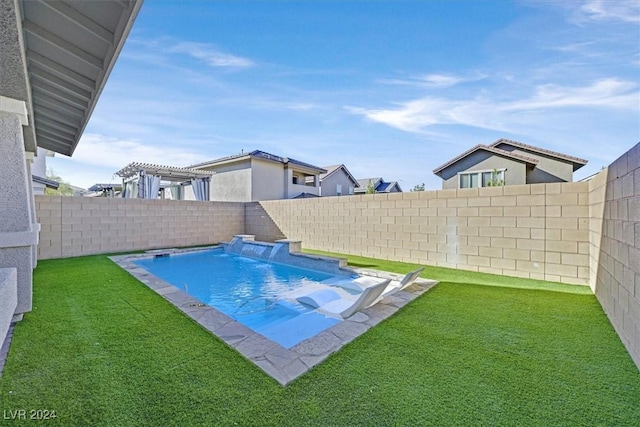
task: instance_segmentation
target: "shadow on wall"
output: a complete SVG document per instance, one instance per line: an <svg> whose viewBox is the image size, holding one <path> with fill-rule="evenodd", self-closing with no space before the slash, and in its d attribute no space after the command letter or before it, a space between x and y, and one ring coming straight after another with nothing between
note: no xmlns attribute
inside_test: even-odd
<svg viewBox="0 0 640 427"><path fill-rule="evenodd" d="M273 220L269 214L265 210L259 202L245 203L245 234L255 235L255 240L266 242L274 242L281 239L286 239L287 237Z"/></svg>
<svg viewBox="0 0 640 427"><path fill-rule="evenodd" d="M640 369L640 143L609 165L605 196L604 214L595 289L595 294L612 324L637 365Z"/></svg>

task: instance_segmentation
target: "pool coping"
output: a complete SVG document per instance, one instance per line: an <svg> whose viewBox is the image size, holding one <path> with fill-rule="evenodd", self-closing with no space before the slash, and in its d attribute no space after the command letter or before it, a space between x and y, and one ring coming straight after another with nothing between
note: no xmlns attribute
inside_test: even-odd
<svg viewBox="0 0 640 427"><path fill-rule="evenodd" d="M373 306L363 310L318 334L299 343L288 349L241 324L225 314L187 294L178 288L159 278L133 263L133 261L150 258L159 255L208 250L221 247L218 246L181 249L155 250L140 254L119 255L108 257L114 262L138 280L147 286L214 335L236 350L283 386L304 374L341 348L398 311L402 307L435 286L438 282L434 280L419 278L405 290L397 292L385 298ZM403 275L377 270L349 267L354 272L384 279L401 280Z"/></svg>

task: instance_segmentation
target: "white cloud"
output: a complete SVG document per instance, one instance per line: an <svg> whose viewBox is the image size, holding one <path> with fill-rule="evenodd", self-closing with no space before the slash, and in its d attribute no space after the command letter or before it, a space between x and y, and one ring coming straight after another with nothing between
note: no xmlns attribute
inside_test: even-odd
<svg viewBox="0 0 640 427"><path fill-rule="evenodd" d="M436 124L443 123L453 123L447 117L447 110L455 107L456 103L445 99L429 98L425 98L398 104L400 108L392 109L374 109L370 110L358 107L344 107L347 111L357 115L362 115L373 121L382 123L409 132L419 132L425 127Z"/></svg>
<svg viewBox="0 0 640 427"><path fill-rule="evenodd" d="M204 155L187 150L158 146L150 146L135 140L120 139L108 137L98 134L85 134L78 145L73 157L76 161L89 165L113 168L114 173L131 162L139 162L164 165L179 166L184 166L202 161Z"/></svg>
<svg viewBox="0 0 640 427"><path fill-rule="evenodd" d="M586 19L597 21L607 21L611 20L628 22L633 23L640 23L640 3L636 0L588 0L579 8L579 17Z"/></svg>
<svg viewBox="0 0 640 427"><path fill-rule="evenodd" d="M254 66L255 64L252 60L243 57L237 56L220 51L210 44L206 43L190 42L181 42L169 47L168 51L176 53L181 53L189 55L204 62L210 66L215 67L244 68L248 68Z"/></svg>
<svg viewBox="0 0 640 427"><path fill-rule="evenodd" d="M301 102L302 103L297 103L287 104L285 108L296 111L307 111L312 110L318 108L318 106L314 104Z"/></svg>
<svg viewBox="0 0 640 427"><path fill-rule="evenodd" d="M350 113L364 116L370 120L409 132L424 132L427 127L438 124L457 124L502 131L509 130L509 123L518 122L518 115L525 113L551 109L596 107L600 108L630 110L637 110L640 93L636 83L611 78L596 81L589 85L581 87L569 87L549 84L537 86L532 97L509 101L497 101L487 97L477 97L472 99L460 100L426 97L399 104L397 108L385 109L369 109L358 107L344 107Z"/></svg>
<svg viewBox="0 0 640 427"><path fill-rule="evenodd" d="M508 110L521 110L543 108L582 107L591 106L618 109L638 109L639 94L636 83L621 80L613 78L599 80L588 86L582 87L566 87L550 84L538 86L533 97L523 102L514 102Z"/></svg>
<svg viewBox="0 0 640 427"><path fill-rule="evenodd" d="M485 75L466 76L461 76L433 73L435 74L430 74L412 77L404 79L386 79L380 80L380 83L396 85L403 85L433 88L448 88L457 85L461 83L477 81L485 78Z"/></svg>

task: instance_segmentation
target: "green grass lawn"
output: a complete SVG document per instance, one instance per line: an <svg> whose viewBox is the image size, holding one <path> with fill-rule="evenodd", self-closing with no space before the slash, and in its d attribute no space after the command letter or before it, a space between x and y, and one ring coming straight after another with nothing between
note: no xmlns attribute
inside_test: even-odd
<svg viewBox="0 0 640 427"><path fill-rule="evenodd" d="M640 375L593 295L575 287L428 267L422 276L441 280L440 284L285 388L107 259L105 255L40 262L34 276L34 308L15 329L13 342L0 384L2 425L20 424L6 418L12 410L56 410L57 419L47 424L120 426L127 425L353 426L474 425L587 425L637 426L640 419ZM404 273L411 269L411 265L353 257L352 263Z"/></svg>

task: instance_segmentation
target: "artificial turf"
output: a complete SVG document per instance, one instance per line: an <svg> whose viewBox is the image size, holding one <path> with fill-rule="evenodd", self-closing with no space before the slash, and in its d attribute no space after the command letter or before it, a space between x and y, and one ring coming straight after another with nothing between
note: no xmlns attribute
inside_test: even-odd
<svg viewBox="0 0 640 427"><path fill-rule="evenodd" d="M443 280L440 284L285 388L106 258L95 256L71 259L40 261L34 275L34 307L16 327L9 355L0 383L2 425L21 424L10 416L18 410L55 410L57 418L47 424L76 425L237 425L246 426L433 425L596 425L637 426L640 419L640 375L593 295L567 292L566 286L428 267L422 276ZM355 258L353 262L400 272L409 271L411 265Z"/></svg>

